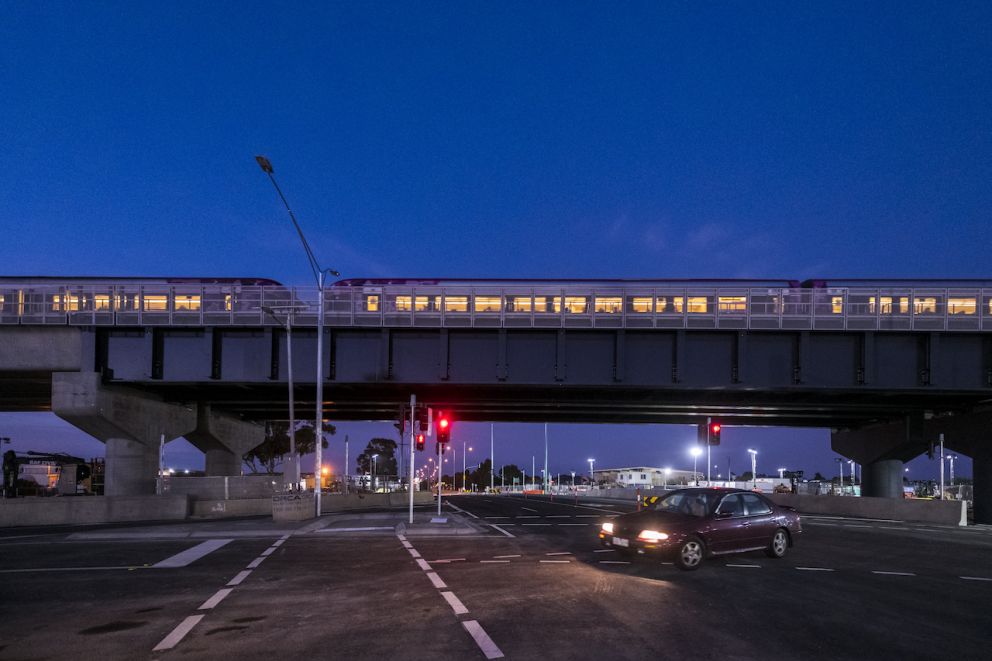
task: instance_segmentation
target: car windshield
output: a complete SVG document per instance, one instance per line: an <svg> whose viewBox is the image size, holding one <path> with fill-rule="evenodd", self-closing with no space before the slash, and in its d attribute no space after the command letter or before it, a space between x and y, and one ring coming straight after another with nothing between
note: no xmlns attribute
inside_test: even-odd
<svg viewBox="0 0 992 661"><path fill-rule="evenodd" d="M718 494L702 491L695 492L691 491L681 491L669 494L656 503L655 510L660 511L672 512L699 517L703 517L709 514L715 505Z"/></svg>

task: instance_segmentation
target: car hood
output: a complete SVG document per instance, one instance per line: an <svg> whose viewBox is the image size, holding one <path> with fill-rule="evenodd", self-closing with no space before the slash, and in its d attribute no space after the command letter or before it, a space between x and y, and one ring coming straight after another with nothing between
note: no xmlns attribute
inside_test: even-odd
<svg viewBox="0 0 992 661"><path fill-rule="evenodd" d="M653 529L665 532L696 526L702 522L701 518L673 512L644 511L621 516L614 520L615 534L628 533L635 535L643 529Z"/></svg>

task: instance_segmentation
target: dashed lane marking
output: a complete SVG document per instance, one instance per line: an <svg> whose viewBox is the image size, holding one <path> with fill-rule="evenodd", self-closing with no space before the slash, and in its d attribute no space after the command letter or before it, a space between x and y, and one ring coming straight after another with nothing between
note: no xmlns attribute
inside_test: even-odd
<svg viewBox="0 0 992 661"><path fill-rule="evenodd" d="M412 548L412 544L408 541L403 540L401 543L405 548L410 549Z"/></svg>
<svg viewBox="0 0 992 661"><path fill-rule="evenodd" d="M255 569L265 560L265 556L259 556L246 566L249 569Z"/></svg>
<svg viewBox="0 0 992 661"><path fill-rule="evenodd" d="M548 515L544 518L572 518L572 515Z"/></svg>
<svg viewBox="0 0 992 661"><path fill-rule="evenodd" d="M554 524L546 523L526 523L520 525L527 526L550 526Z"/></svg>
<svg viewBox="0 0 992 661"><path fill-rule="evenodd" d="M416 558L420 558L421 554L415 549L412 546L407 548L408 551L412 557Z"/></svg>
<svg viewBox="0 0 992 661"><path fill-rule="evenodd" d="M418 565L422 570L427 571L431 570L430 564L425 561L426 560L421 559L417 559L416 561Z"/></svg>
<svg viewBox="0 0 992 661"><path fill-rule="evenodd" d="M377 531L386 530L394 530L394 527L390 526L369 526L367 527L330 528L322 528L314 532L321 533L357 532Z"/></svg>
<svg viewBox="0 0 992 661"><path fill-rule="evenodd" d="M544 555L549 556L555 556L568 555L572 555L572 553L570 552L551 552Z"/></svg>
<svg viewBox="0 0 992 661"><path fill-rule="evenodd" d="M504 519L511 518L513 517L507 516L486 516L483 518L488 519Z"/></svg>
<svg viewBox="0 0 992 661"><path fill-rule="evenodd" d="M478 520L479 516L471 512L465 510L455 505L448 500L447 505L451 507L457 511L468 515Z"/></svg>
<svg viewBox="0 0 992 661"><path fill-rule="evenodd" d="M562 526L586 526L593 525L595 524L579 523L561 523L555 525Z"/></svg>
<svg viewBox="0 0 992 661"><path fill-rule="evenodd" d="M281 538L272 544L275 548L280 546L286 541L285 538Z"/></svg>
<svg viewBox="0 0 992 661"><path fill-rule="evenodd" d="M874 527L869 525L849 524L844 524L843 528L844 527L849 528L871 528Z"/></svg>
<svg viewBox="0 0 992 661"><path fill-rule="evenodd" d="M485 564L501 564L510 563L510 560L481 560L480 563Z"/></svg>
<svg viewBox="0 0 992 661"><path fill-rule="evenodd" d="M904 572L880 571L873 570L871 573L880 575L901 576L916 576L916 573Z"/></svg>
<svg viewBox="0 0 992 661"><path fill-rule="evenodd" d="M761 565L753 564L738 564L728 563L724 566L730 567L745 568L761 568Z"/></svg>
<svg viewBox="0 0 992 661"><path fill-rule="evenodd" d="M521 554L507 554L509 555L504 555L492 556L496 559L514 558L518 558L521 557Z"/></svg>
<svg viewBox="0 0 992 661"><path fill-rule="evenodd" d="M448 587L439 576L436 572L427 572L426 574L436 589L444 589Z"/></svg>
<svg viewBox="0 0 992 661"><path fill-rule="evenodd" d="M225 585L229 586L237 586L251 574L253 570L244 570L240 572Z"/></svg>
<svg viewBox="0 0 992 661"><path fill-rule="evenodd" d="M538 562L542 563L551 564L567 564L571 562L570 560L541 560Z"/></svg>
<svg viewBox="0 0 992 661"><path fill-rule="evenodd" d="M960 576L961 579L966 580L975 581L992 582L992 578L982 577Z"/></svg>
<svg viewBox="0 0 992 661"><path fill-rule="evenodd" d="M191 548L163 560L152 566L155 568L175 568L184 567L230 543L233 539L212 539L203 542Z"/></svg>
<svg viewBox="0 0 992 661"><path fill-rule="evenodd" d="M462 622L463 626L473 638L487 659L495 659L502 658L505 656L475 619Z"/></svg>
<svg viewBox="0 0 992 661"><path fill-rule="evenodd" d="M278 549L278 547L273 546L264 550L261 554L263 556L268 556L270 555Z"/></svg>
<svg viewBox="0 0 992 661"><path fill-rule="evenodd" d="M223 588L219 590L198 608L198 610L207 610L212 609L216 606L233 591L233 588Z"/></svg>
<svg viewBox="0 0 992 661"><path fill-rule="evenodd" d="M532 512L539 512L537 511L539 510L526 507L521 507L522 510L524 510Z"/></svg>
<svg viewBox="0 0 992 661"><path fill-rule="evenodd" d="M201 614L187 617L171 632L153 648L153 651L163 651L171 649L177 645L196 625L205 616Z"/></svg>
<svg viewBox="0 0 992 661"><path fill-rule="evenodd" d="M600 565L601 564L622 564L627 565L632 564L628 561L598 561Z"/></svg>
<svg viewBox="0 0 992 661"><path fill-rule="evenodd" d="M468 613L469 611L453 592L449 591L442 591L441 594L451 607L456 615L460 615Z"/></svg>
<svg viewBox="0 0 992 661"><path fill-rule="evenodd" d="M831 572L836 571L832 568L812 567L799 567L795 567L796 570L807 571Z"/></svg>
<svg viewBox="0 0 992 661"><path fill-rule="evenodd" d="M453 558L449 559L445 559L429 560L428 562L431 564L448 564L452 562L457 562L467 560L464 558Z"/></svg>
<svg viewBox="0 0 992 661"><path fill-rule="evenodd" d="M500 532L506 537L515 538L515 535L514 535L498 525L494 524L488 524L493 528Z"/></svg>
<svg viewBox="0 0 992 661"><path fill-rule="evenodd" d="M542 518L541 516L535 515L521 515L515 518L522 519L533 519Z"/></svg>
<svg viewBox="0 0 992 661"><path fill-rule="evenodd" d="M600 550L595 550L592 552L597 553L602 553L615 552L615 549L598 549Z"/></svg>

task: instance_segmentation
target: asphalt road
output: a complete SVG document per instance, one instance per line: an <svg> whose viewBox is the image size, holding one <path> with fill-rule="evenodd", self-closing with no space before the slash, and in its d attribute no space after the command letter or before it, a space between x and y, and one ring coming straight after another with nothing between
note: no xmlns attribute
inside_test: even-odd
<svg viewBox="0 0 992 661"><path fill-rule="evenodd" d="M783 560L771 560L759 552L711 560L694 573L655 561L630 561L598 547L597 524L631 507L516 497L462 496L448 502L478 529L463 536L397 536L386 518L329 532L330 517L301 526L275 526L265 519L195 524L52 530L8 530L0 533L0 659L106 658L284 658L371 659L375 658L452 659L497 658L524 659L644 658L741 659L987 658L992 636L992 528L959 529L889 522L804 517L804 536Z"/></svg>

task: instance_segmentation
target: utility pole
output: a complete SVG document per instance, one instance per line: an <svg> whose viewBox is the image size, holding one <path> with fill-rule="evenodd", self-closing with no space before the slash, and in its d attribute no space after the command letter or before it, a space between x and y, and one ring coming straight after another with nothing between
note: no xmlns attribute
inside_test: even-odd
<svg viewBox="0 0 992 661"><path fill-rule="evenodd" d="M542 486L542 490L546 493L548 492L548 484L550 476L548 470L548 427L546 422L544 428L544 442L545 440L544 449L545 450L544 457L544 473L543 477L544 483Z"/></svg>
<svg viewBox="0 0 992 661"><path fill-rule="evenodd" d="M414 519L414 480L415 458L415 436L416 432L415 428L416 414L416 396L411 393L410 400L410 421L409 419L410 431L409 482L408 481L409 501L409 524L413 525Z"/></svg>
<svg viewBox="0 0 992 661"><path fill-rule="evenodd" d="M939 498L943 501L944 497L944 433L939 434L940 452L940 494Z"/></svg>
<svg viewBox="0 0 992 661"><path fill-rule="evenodd" d="M494 492L494 423L491 423L491 454L490 458L491 462L490 471L490 492Z"/></svg>

